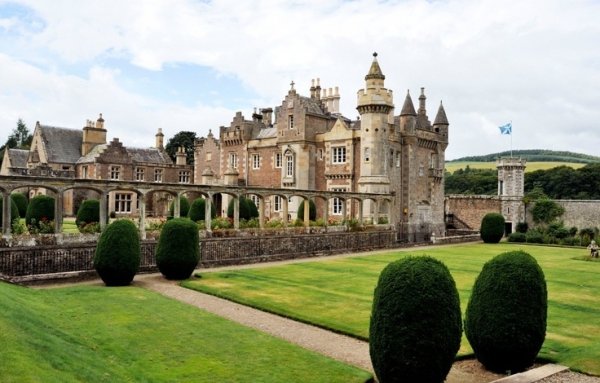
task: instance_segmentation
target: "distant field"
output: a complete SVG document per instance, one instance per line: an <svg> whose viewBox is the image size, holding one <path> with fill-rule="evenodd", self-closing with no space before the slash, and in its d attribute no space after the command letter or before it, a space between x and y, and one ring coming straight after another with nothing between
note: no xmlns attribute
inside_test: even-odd
<svg viewBox="0 0 600 383"><path fill-rule="evenodd" d="M446 162L445 167L446 171L452 173L457 170L466 168L468 166L472 169L496 169L496 162L478 162L459 161L455 162ZM585 166L586 165L582 163L560 162L528 162L526 165L526 172L530 172L538 170L545 170L564 165L571 167L575 169Z"/></svg>

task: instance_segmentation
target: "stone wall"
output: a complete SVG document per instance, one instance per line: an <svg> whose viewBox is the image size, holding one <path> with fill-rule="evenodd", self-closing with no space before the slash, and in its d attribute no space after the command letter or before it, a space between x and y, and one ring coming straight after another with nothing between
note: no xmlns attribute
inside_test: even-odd
<svg viewBox="0 0 600 383"><path fill-rule="evenodd" d="M561 218L566 227L576 227L580 229L588 227L600 227L600 200L554 200L566 210ZM529 212L532 207L528 206L528 215L527 213L528 222L531 226L532 222L531 216Z"/></svg>
<svg viewBox="0 0 600 383"><path fill-rule="evenodd" d="M492 212L501 213L501 201L497 196L481 195L447 195L445 201L446 214L452 214L461 221L465 223L470 229L479 230L480 228L481 221L486 214Z"/></svg>
<svg viewBox="0 0 600 383"><path fill-rule="evenodd" d="M204 238L200 240L201 260L199 266L208 267L301 258L338 253L397 247L396 232L392 230L376 230L374 231L268 236L222 238ZM93 260L96 246L96 242L76 243L56 243L48 240L48 244L37 244L33 246L0 247L0 279L15 282L25 282L43 279L56 279L62 277L72 277L74 273L88 274L93 271ZM155 253L156 240L142 241L141 248L142 257L140 265L140 271L156 271Z"/></svg>

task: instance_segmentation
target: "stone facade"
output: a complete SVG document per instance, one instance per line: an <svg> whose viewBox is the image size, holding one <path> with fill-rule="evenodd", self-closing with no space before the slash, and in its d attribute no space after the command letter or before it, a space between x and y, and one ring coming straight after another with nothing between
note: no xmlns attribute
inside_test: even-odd
<svg viewBox="0 0 600 383"><path fill-rule="evenodd" d="M366 220L386 220L396 225L406 238L416 238L416 234L443 236L445 231L444 218L444 191L443 182L445 151L448 144L448 122L444 108L440 103L433 125L429 120L426 108L426 96L422 87L417 112L414 107L410 94L407 94L400 114L396 116L392 91L385 88L384 77L375 53L370 69L365 77L365 87L358 92L357 107L361 118L353 120L339 114L339 88L322 89L319 78L311 83L308 96L299 95L293 84L279 106L254 111L251 121L238 112L229 125L220 128L218 139L212 133L197 140L195 154L195 178L197 183L228 184L226 174L237 174L237 185L316 190L387 193L394 193L395 201L386 205L369 202L362 206L362 217ZM328 220L340 220L361 215L361 206L354 201L335 198L329 201L315 200L318 207L328 202L328 209L316 209L327 212ZM264 202L265 215L272 218L283 214L280 196L272 196ZM296 218L299 199L291 199L287 211L290 219Z"/></svg>

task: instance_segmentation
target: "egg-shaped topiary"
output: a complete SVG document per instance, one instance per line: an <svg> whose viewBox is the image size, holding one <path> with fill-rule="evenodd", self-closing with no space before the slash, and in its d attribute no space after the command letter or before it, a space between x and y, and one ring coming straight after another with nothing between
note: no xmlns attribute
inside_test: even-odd
<svg viewBox="0 0 600 383"><path fill-rule="evenodd" d="M198 198L193 201L190 207L188 214L188 218L195 222L205 220L205 210L206 200L203 198ZM216 218L216 210L215 205L213 202L211 205L211 218Z"/></svg>
<svg viewBox="0 0 600 383"><path fill-rule="evenodd" d="M242 219L249 220L255 218L259 216L258 210L255 203L250 199L243 196L239 198L239 218ZM234 200L233 199L228 203L227 215L229 218L233 218L234 206Z"/></svg>
<svg viewBox="0 0 600 383"><path fill-rule="evenodd" d="M167 221L164 226L160 234L156 251L156 259L157 265L161 273L168 279L179 280L189 278L194 269L196 268L200 258L199 249L199 237L197 224L189 219L185 218L175 218Z"/></svg>
<svg viewBox="0 0 600 383"><path fill-rule="evenodd" d="M316 220L316 206L314 201L313 200L309 200L309 220L314 221ZM297 216L299 220L304 220L304 208L305 200L303 200L300 204L298 208Z"/></svg>
<svg viewBox="0 0 600 383"><path fill-rule="evenodd" d="M94 267L104 282L108 286L122 286L129 285L133 279L139 268L141 256L139 233L134 223L126 219L121 219L113 222L107 226L100 236L98 241L94 258Z"/></svg>
<svg viewBox="0 0 600 383"><path fill-rule="evenodd" d="M455 283L446 266L437 259L426 257L409 257L390 263L381 273L375 290L371 317L369 342L371 359L378 380L383 383L404 382L442 383L448 374L460 345L462 330L462 321L459 298Z"/></svg>
<svg viewBox="0 0 600 383"><path fill-rule="evenodd" d="M32 220L35 220L36 226L40 221L45 220L50 221L54 220L54 209L55 201L52 197L44 195L39 195L32 198L27 208L26 216L25 217L27 226L32 225Z"/></svg>
<svg viewBox="0 0 600 383"><path fill-rule="evenodd" d="M501 214L497 213L487 213L483 218L481 223L480 234L482 240L486 243L497 243L501 240L504 235L505 227L505 219Z"/></svg>
<svg viewBox="0 0 600 383"><path fill-rule="evenodd" d="M17 192L11 194L11 197L17 206L19 215L20 217L24 218L26 215L27 208L28 204L28 200L26 196L22 193Z"/></svg>
<svg viewBox="0 0 600 383"><path fill-rule="evenodd" d="M501 372L515 372L522 371L533 363L545 339L547 314L547 291L544 273L534 258L524 251L515 251L500 254L485 264L475 282L466 312L465 332L478 360L489 370Z"/></svg>
<svg viewBox="0 0 600 383"><path fill-rule="evenodd" d="M190 206L189 200L184 196L181 196L179 200L179 205L180 203L179 209L180 213L180 217L187 217ZM170 203L169 210L169 215L173 217L174 215L174 204L175 200Z"/></svg>
<svg viewBox="0 0 600 383"><path fill-rule="evenodd" d="M15 222L14 221L19 219L20 217L17 204L16 204L14 200L11 199L11 222ZM3 211L3 199L0 195L0 228L2 228L2 222L1 215Z"/></svg>
<svg viewBox="0 0 600 383"><path fill-rule="evenodd" d="M95 199L88 199L83 201L78 210L76 218L76 222L77 226L79 226L95 222L99 222L100 204L99 200Z"/></svg>

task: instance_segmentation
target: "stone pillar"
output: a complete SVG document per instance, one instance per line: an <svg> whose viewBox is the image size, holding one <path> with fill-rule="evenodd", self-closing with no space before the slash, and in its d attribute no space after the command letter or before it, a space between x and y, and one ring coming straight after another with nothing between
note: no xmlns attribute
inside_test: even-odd
<svg viewBox="0 0 600 383"><path fill-rule="evenodd" d="M328 226L328 220L329 202L329 198L327 198L324 203L324 209L323 214L324 224L327 229Z"/></svg>
<svg viewBox="0 0 600 383"><path fill-rule="evenodd" d="M3 199L2 220L3 233L6 237L10 237L11 233L11 224L12 226L11 217L11 201L10 192L5 192L1 194Z"/></svg>
<svg viewBox="0 0 600 383"><path fill-rule="evenodd" d="M58 234L62 233L63 211L63 192L59 190L56 194L55 202L54 221L55 228L54 229L56 234Z"/></svg>
<svg viewBox="0 0 600 383"><path fill-rule="evenodd" d="M282 198L283 205L282 216L283 225L284 227L288 227L288 216L289 212L288 201L288 196L284 196L284 198Z"/></svg>
<svg viewBox="0 0 600 383"><path fill-rule="evenodd" d="M101 230L103 232L107 224L107 199L108 193L106 192L102 192L101 194L100 192L99 207L99 218Z"/></svg>
<svg viewBox="0 0 600 383"><path fill-rule="evenodd" d="M212 224L212 218L211 214L212 206L212 201L213 195L212 193L208 193L208 194L205 198L205 230L208 232L212 232L211 226Z"/></svg>
<svg viewBox="0 0 600 383"><path fill-rule="evenodd" d="M373 204L373 210L374 208L373 215L373 223L374 225L378 225L379 221L379 212L380 206L379 201L374 201Z"/></svg>
<svg viewBox="0 0 600 383"><path fill-rule="evenodd" d="M359 200L358 203L358 222L360 227L364 226L363 225L363 205L364 201L363 200Z"/></svg>
<svg viewBox="0 0 600 383"><path fill-rule="evenodd" d="M235 196L234 199L233 207L234 207L233 215L234 223L234 228L235 230L239 230L239 223L240 225L239 218L239 196Z"/></svg>
<svg viewBox="0 0 600 383"><path fill-rule="evenodd" d="M258 196L258 201L259 207L258 205L259 221L259 227L260 229L264 229L265 225L265 206L264 199L262 196Z"/></svg>
<svg viewBox="0 0 600 383"><path fill-rule="evenodd" d="M344 199L342 205L342 222L346 221L347 221L347 201L348 200ZM347 222L346 222L346 226L348 225Z"/></svg>
<svg viewBox="0 0 600 383"><path fill-rule="evenodd" d="M305 228L309 228L310 224L310 201L308 198L304 200L304 226Z"/></svg>
<svg viewBox="0 0 600 383"><path fill-rule="evenodd" d="M173 213L173 217L175 218L179 218L180 216L180 200L181 196L180 193L176 193L176 195L173 204L174 209Z"/></svg>
<svg viewBox="0 0 600 383"><path fill-rule="evenodd" d="M146 194L140 192L138 196L139 206L139 231L140 239L144 240L145 238L146 240L145 218L146 210Z"/></svg>

